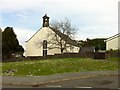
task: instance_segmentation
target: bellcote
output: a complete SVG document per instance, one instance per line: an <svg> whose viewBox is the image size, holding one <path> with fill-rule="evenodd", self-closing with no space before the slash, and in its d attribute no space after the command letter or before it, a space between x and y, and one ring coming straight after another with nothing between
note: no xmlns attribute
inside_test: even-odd
<svg viewBox="0 0 120 90"><path fill-rule="evenodd" d="M49 18L46 13L45 16L41 17L43 18L43 27L49 27Z"/></svg>

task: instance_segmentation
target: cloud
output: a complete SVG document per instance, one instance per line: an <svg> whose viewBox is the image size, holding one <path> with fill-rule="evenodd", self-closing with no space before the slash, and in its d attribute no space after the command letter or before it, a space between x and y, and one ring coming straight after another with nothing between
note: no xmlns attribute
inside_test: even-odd
<svg viewBox="0 0 120 90"><path fill-rule="evenodd" d="M12 15L16 15L15 20L19 19L17 23L17 24L22 25L23 25L23 28L14 25L15 31L21 43L24 44L24 40L27 40L27 38L32 36L42 24L39 24L40 21L42 16L46 13L52 18L49 19L54 20L60 20L65 18L66 17L70 19L73 25L74 25L79 28L77 29L79 30L78 32L77 39L95 38L100 37L108 37L117 33L118 31L118 1L120 1L120 0L2 0L2 3L0 3L0 7L2 4L3 12L4 13L10 13L5 16L6 17L2 16L5 18L12 13ZM32 27L37 27L33 29L36 31L33 31ZM11 26L11 23L14 24L14 21L13 23L8 21L9 22ZM26 27L30 27L29 29Z"/></svg>
<svg viewBox="0 0 120 90"><path fill-rule="evenodd" d="M13 27L15 28L13 28L16 35L17 35L17 39L18 39L20 45L22 45L25 50L25 41L30 40L28 39L32 37L32 36L35 32L35 31L23 28Z"/></svg>
<svg viewBox="0 0 120 90"><path fill-rule="evenodd" d="M28 17L20 13L19 13L15 15L21 18L26 18Z"/></svg>
<svg viewBox="0 0 120 90"><path fill-rule="evenodd" d="M14 11L26 9L29 9L33 7L34 7L36 2L35 1L37 0L32 1L34 0L28 1L30 0L2 0L2 3L1 4L4 11L8 10L7 11L7 12L11 11L9 12Z"/></svg>
<svg viewBox="0 0 120 90"><path fill-rule="evenodd" d="M115 4L117 4L119 0L2 0L1 4L4 11L5 10L10 11L14 10L12 11L24 10L29 9L33 10L37 10L40 8L44 8L44 10L46 6L47 9L53 9L51 10L57 9L55 10L59 9L65 11L63 10L65 9L70 11L74 10L75 12L75 7L77 12L78 12L78 10L83 12L87 10L87 11L91 12L94 11L98 11L102 9L104 11L108 9L106 8L110 8L113 9L111 8L117 5ZM60 9L60 8L64 8L64 9ZM38 9L36 9L37 7Z"/></svg>
<svg viewBox="0 0 120 90"><path fill-rule="evenodd" d="M107 38L114 35L118 33L117 28L118 27L109 28L111 27L106 27L94 26L90 26L92 25L85 27L80 27L80 29L76 36L78 40L85 40L87 38L93 39L94 38Z"/></svg>

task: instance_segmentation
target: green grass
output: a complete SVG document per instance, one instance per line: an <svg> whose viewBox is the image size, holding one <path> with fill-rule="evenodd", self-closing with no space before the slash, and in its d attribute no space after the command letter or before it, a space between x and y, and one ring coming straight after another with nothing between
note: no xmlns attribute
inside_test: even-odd
<svg viewBox="0 0 120 90"><path fill-rule="evenodd" d="M2 63L0 63L0 77L2 74Z"/></svg>
<svg viewBox="0 0 120 90"><path fill-rule="evenodd" d="M63 59L55 59L41 60L27 61L15 62L3 63L2 65L2 69L3 75L7 75L22 76L32 76L47 75L59 73L72 72L78 72L89 71L93 71L110 70L118 70L118 64L115 62L109 62L97 60L92 59L88 58L67 58ZM13 71L13 72L10 71L14 70Z"/></svg>
<svg viewBox="0 0 120 90"><path fill-rule="evenodd" d="M115 61L116 62L120 61L120 58L116 57L111 57L113 58L108 58L105 60Z"/></svg>

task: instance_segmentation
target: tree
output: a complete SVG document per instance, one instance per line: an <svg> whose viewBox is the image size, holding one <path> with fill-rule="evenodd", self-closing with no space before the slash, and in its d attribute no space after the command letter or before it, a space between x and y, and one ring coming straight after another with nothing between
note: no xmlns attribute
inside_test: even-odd
<svg viewBox="0 0 120 90"><path fill-rule="evenodd" d="M72 26L70 20L66 18L64 20L60 22L58 21L54 21L51 23L51 27L56 30L69 37L73 39L74 39L74 37L77 31L77 28Z"/></svg>
<svg viewBox="0 0 120 90"><path fill-rule="evenodd" d="M21 51L19 50L23 51L20 49L23 47L20 46L18 41L17 38L16 33L15 35L14 31L12 27L6 27L4 31L2 33L2 56L5 58L9 58L13 55L11 54L14 53Z"/></svg>
<svg viewBox="0 0 120 90"><path fill-rule="evenodd" d="M21 52L19 53L24 52L24 50L22 46L20 44L17 49L17 52Z"/></svg>
<svg viewBox="0 0 120 90"><path fill-rule="evenodd" d="M63 53L64 49L66 52L68 47L72 47L71 43L76 44L77 43L74 39L73 41L76 31L78 30L76 28L72 26L70 20L69 20L65 18L64 20L60 22L58 21L53 21L50 25L52 26L50 27L54 32L51 33L51 32L46 36L51 39L47 40L47 44L48 44L47 48L49 49L53 49L57 48L60 49L61 53ZM39 46L43 45L42 42L39 42L35 45L41 45Z"/></svg>
<svg viewBox="0 0 120 90"><path fill-rule="evenodd" d="M95 46L95 51L100 50L106 50L106 43L103 41L107 39L103 38L101 38L91 39L87 38L86 41L81 40L79 41L82 47L87 46Z"/></svg>
<svg viewBox="0 0 120 90"><path fill-rule="evenodd" d="M0 60L2 57L2 29L0 27Z"/></svg>
<svg viewBox="0 0 120 90"><path fill-rule="evenodd" d="M70 20L66 19L65 20L60 22L56 21L57 22L52 22L51 25L52 29L55 30L56 33L54 35L51 41L52 45L54 44L54 45L58 47L52 47L55 48L59 48L61 51L62 54L64 50L67 51L67 48L71 46L69 45L68 47L68 40L66 39L71 39L69 38L74 39L74 36L76 32L76 28L74 27L72 27ZM60 37L61 32L63 35ZM52 43L53 42L55 43Z"/></svg>

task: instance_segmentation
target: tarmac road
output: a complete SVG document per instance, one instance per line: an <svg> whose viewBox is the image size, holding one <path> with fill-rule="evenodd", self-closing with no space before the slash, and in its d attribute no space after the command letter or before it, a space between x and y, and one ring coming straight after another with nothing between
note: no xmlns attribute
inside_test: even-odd
<svg viewBox="0 0 120 90"><path fill-rule="evenodd" d="M71 80L60 82L51 83L43 85L38 86L41 88L56 88L56 87L60 88L58 87L63 88L118 88L118 79L117 78L119 77L115 76L99 76L95 77L89 78L84 78Z"/></svg>
<svg viewBox="0 0 120 90"><path fill-rule="evenodd" d="M55 82L51 83L53 82L45 84L36 86L34 85L3 85L3 88L106 88L117 89L118 87L118 76L96 76L98 77L86 78L82 78L70 80L68 80L57 82Z"/></svg>
<svg viewBox="0 0 120 90"><path fill-rule="evenodd" d="M25 77L24 78L13 77L12 77L11 81L9 77L5 78L3 78L3 88L110 88L115 89L113 88L117 89L118 87L118 77L120 77L120 76L117 75L116 71L103 71L99 72L86 72L80 73L82 72L75 73L61 74L50 76L45 76L34 78L30 77L26 77L26 78L30 78L29 79L25 79ZM18 83L14 84L10 83L12 81L13 79L14 78L14 79L14 83L19 81L22 83L20 84L16 84ZM44 80L44 83L39 84L34 82L34 81L39 82L41 81L42 83ZM32 82L30 83L29 81L26 80L30 80ZM7 83L5 82L8 82L9 80L9 83ZM24 83L26 82L27 84ZM27 83L29 82L29 84Z"/></svg>

